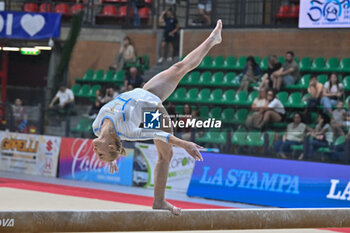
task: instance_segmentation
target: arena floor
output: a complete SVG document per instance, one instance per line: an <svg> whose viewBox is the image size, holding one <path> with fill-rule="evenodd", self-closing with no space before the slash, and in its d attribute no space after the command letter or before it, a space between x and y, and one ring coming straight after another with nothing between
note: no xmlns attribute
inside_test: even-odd
<svg viewBox="0 0 350 233"><path fill-rule="evenodd" d="M152 202L152 190L136 188L81 182L60 180L48 178L43 178L0 172L0 210L92 210L114 210L118 209L127 210L143 210L150 209ZM203 209L226 208L264 208L256 206L214 201L197 198L189 198L182 194L170 192L171 202L185 209ZM206 232L211 233L218 232L265 233L269 232L276 233L282 232L299 233L303 233L350 232L350 229L281 229L277 230L258 230L214 231L189 231L193 233Z"/></svg>

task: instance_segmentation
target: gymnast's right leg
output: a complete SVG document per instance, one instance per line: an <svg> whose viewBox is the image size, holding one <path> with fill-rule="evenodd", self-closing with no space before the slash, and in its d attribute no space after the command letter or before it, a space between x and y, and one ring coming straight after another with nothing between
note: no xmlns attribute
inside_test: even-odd
<svg viewBox="0 0 350 233"><path fill-rule="evenodd" d="M176 88L178 84L185 75L187 73L194 69L201 63L202 59L206 56L210 49L216 45L221 43L222 39L221 37L222 23L219 19L215 28L207 39L200 45L194 50L190 53L181 61L175 64L168 69L162 72L154 77L145 84L143 88L158 96L164 102L172 93Z"/></svg>

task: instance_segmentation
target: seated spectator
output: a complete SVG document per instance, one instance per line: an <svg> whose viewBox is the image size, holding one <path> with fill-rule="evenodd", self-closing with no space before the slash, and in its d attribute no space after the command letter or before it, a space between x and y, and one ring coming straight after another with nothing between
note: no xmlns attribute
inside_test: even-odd
<svg viewBox="0 0 350 233"><path fill-rule="evenodd" d="M160 16L159 19L159 24L161 25L165 25L165 29L164 29L162 41L161 46L161 56L158 60L158 63L162 63L164 61L165 55L165 48L167 44L169 47L169 52L168 59L167 59L170 63L173 59L174 55L174 44L179 28L178 22L177 18L176 18L172 8L170 8L166 11L163 11Z"/></svg>
<svg viewBox="0 0 350 233"><path fill-rule="evenodd" d="M345 122L346 112L344 108L344 104L342 101L338 101L337 108L332 113L332 117L331 124L335 137L342 136L346 135L345 134L343 130L343 126L344 127L346 123Z"/></svg>
<svg viewBox="0 0 350 233"><path fill-rule="evenodd" d="M211 16L212 4L211 0L199 0L198 4L198 8L200 16L203 18L205 25L211 25Z"/></svg>
<svg viewBox="0 0 350 233"><path fill-rule="evenodd" d="M243 74L243 79L242 77L240 88L236 91L238 92L242 90L248 91L248 89L251 83L256 83L258 80L261 73L261 71L258 65L255 61L254 57L250 56L248 56L246 61L247 61L242 74Z"/></svg>
<svg viewBox="0 0 350 233"><path fill-rule="evenodd" d="M122 45L121 45L119 53L116 55L114 63L111 68L117 71L123 69L124 69L124 65L127 63L135 63L136 61L136 54L133 41L132 41L130 37L125 37Z"/></svg>
<svg viewBox="0 0 350 233"><path fill-rule="evenodd" d="M338 145L333 146L332 151L333 149L332 155L332 159L337 161L340 160L343 162L348 163L350 163L350 127L349 130L345 137L345 142Z"/></svg>
<svg viewBox="0 0 350 233"><path fill-rule="evenodd" d="M173 116L175 117L177 113L176 112L176 107L173 102L168 101L166 107L166 111L167 109L168 114L171 118Z"/></svg>
<svg viewBox="0 0 350 233"><path fill-rule="evenodd" d="M273 87L273 82L272 80L276 78L276 74L277 75L279 70L281 69L282 65L278 60L276 55L270 55L268 61L268 68L265 74L263 75L261 84L260 85L258 88L259 89L272 89Z"/></svg>
<svg viewBox="0 0 350 233"><path fill-rule="evenodd" d="M342 83L339 83L338 77L335 73L331 73L328 78L328 80L324 85L323 92L323 96L321 100L321 103L324 107L324 111L329 113L332 114L332 110L333 106L336 106L338 102L342 97L344 93L344 88Z"/></svg>
<svg viewBox="0 0 350 233"><path fill-rule="evenodd" d="M124 82L124 91L129 91L134 89L135 88L142 88L144 84L144 81L142 77L140 76L136 67L132 67L129 69L129 73L126 78Z"/></svg>
<svg viewBox="0 0 350 233"><path fill-rule="evenodd" d="M14 118L15 128L17 132L23 132L25 129L27 125L27 115L25 109L22 105L23 103L21 99L19 98L17 98L12 106L12 113Z"/></svg>
<svg viewBox="0 0 350 233"><path fill-rule="evenodd" d="M190 105L185 103L182 116L179 120L183 121L185 124L186 125L187 120L191 119L193 117L193 113ZM188 140L188 142L191 138L191 128L179 128L178 127L177 132L178 137L184 140Z"/></svg>
<svg viewBox="0 0 350 233"><path fill-rule="evenodd" d="M322 84L318 82L317 78L314 74L313 76L311 76L308 89L307 88L308 93L310 96L307 100L307 105L304 113L305 115L305 122L307 123L311 123L311 112L315 111L321 100L323 92L323 86Z"/></svg>
<svg viewBox="0 0 350 233"><path fill-rule="evenodd" d="M288 123L287 129L281 140L277 141L274 145L274 149L277 156L278 157L280 157L284 159L288 158L287 154L291 152L291 146L294 145L301 145L303 142L306 126L303 122L302 124L302 118L300 113L295 113L293 117L293 122L289 124Z"/></svg>
<svg viewBox="0 0 350 233"><path fill-rule="evenodd" d="M304 153L301 154L298 159L301 160L305 157L308 159L312 158L313 152L319 148L322 147L326 147L330 146L333 142L333 132L330 125L330 118L327 114L321 113L318 115L317 124L315 128L316 129L308 129L309 131L306 136L310 136L306 141L305 145L307 149L307 153L304 155Z"/></svg>
<svg viewBox="0 0 350 233"><path fill-rule="evenodd" d="M297 63L295 62L294 57L294 52L292 51L287 51L285 57L285 62L282 67L279 71L276 76L273 77L273 89L277 92L279 92L283 83L284 86L292 85L295 84L297 80L299 77L299 67Z"/></svg>
<svg viewBox="0 0 350 233"><path fill-rule="evenodd" d="M350 128L350 102L349 100L347 104L348 108L348 111L346 112L344 126L348 128Z"/></svg>
<svg viewBox="0 0 350 233"><path fill-rule="evenodd" d="M254 100L251 109L253 112L254 113L247 117L246 122L246 127L249 129L254 128L258 128L258 126L261 122L263 119L264 108L267 104L268 102L266 98L266 90L264 89L260 89L259 92L259 96L255 99Z"/></svg>
<svg viewBox="0 0 350 233"><path fill-rule="evenodd" d="M106 93L105 95L101 101L104 104L116 98L119 94L119 93L112 88L108 88L106 89Z"/></svg>
<svg viewBox="0 0 350 233"><path fill-rule="evenodd" d="M283 120L284 120L286 111L283 105L279 99L276 96L273 90L269 90L267 93L267 100L268 102L266 106L264 107L263 112L263 118L262 122L258 125L258 128L262 128L266 126L268 123L273 122L279 122Z"/></svg>
<svg viewBox="0 0 350 233"><path fill-rule="evenodd" d="M54 110L56 111L63 110L65 111L67 115L69 115L74 103L74 95L71 89L68 89L65 85L61 85L58 92L52 100L49 106L49 108ZM59 100L59 104L55 106L54 105L57 100Z"/></svg>
<svg viewBox="0 0 350 233"><path fill-rule="evenodd" d="M92 108L90 109L89 116L93 117L97 117L96 116L98 113L100 109L103 105L103 96L104 98L102 90L98 89L100 90L96 90L96 97L95 101L92 105Z"/></svg>

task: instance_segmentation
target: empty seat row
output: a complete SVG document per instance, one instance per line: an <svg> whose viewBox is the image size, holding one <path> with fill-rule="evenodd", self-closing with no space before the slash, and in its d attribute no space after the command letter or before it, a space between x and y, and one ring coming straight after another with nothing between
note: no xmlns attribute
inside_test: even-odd
<svg viewBox="0 0 350 233"><path fill-rule="evenodd" d="M305 72L350 72L350 57L339 60L339 59L334 57L327 59L323 57L318 57L314 59L307 57L303 57L299 62L299 58L294 58L299 65L300 71ZM246 63L247 56L242 56L237 58L233 56L230 56L225 59L224 56L218 56L214 58L211 56L206 56L197 68L198 69L221 69L238 70L242 70ZM259 64L259 67L263 70L267 70L268 66L268 56L261 59L257 56L254 56L255 61ZM285 63L285 58L281 56L277 58L281 63Z"/></svg>
<svg viewBox="0 0 350 233"><path fill-rule="evenodd" d="M279 10L280 11L276 14L276 18L279 19L293 18L297 19L299 16L299 10L300 6L298 5L290 6L292 5L282 5Z"/></svg>
<svg viewBox="0 0 350 233"><path fill-rule="evenodd" d="M56 5L55 6L50 4L44 3L40 4L40 6L36 3L26 3L24 6L24 11L27 12L52 12L64 14L73 14L83 10L84 9L84 5L82 4L75 4L70 7L69 5L65 3L61 3Z"/></svg>
<svg viewBox="0 0 350 233"><path fill-rule="evenodd" d="M76 79L76 82L81 83L117 83L124 82L125 75L125 71L123 70L121 70L117 72L112 71L108 71L105 73L104 74L104 70L100 69L95 72L91 69L89 69L82 78L80 78Z"/></svg>
<svg viewBox="0 0 350 233"><path fill-rule="evenodd" d="M118 8L116 6L112 5L107 5L105 6L104 6L100 14L97 15L97 17L106 17L123 18L127 17L127 6L122 6ZM148 7L145 7L138 9L138 15L140 19L148 19L150 16L149 9ZM132 8L130 8L129 13L129 17L133 17L133 15L134 13Z"/></svg>
<svg viewBox="0 0 350 233"><path fill-rule="evenodd" d="M91 86L87 84L81 86L80 84L76 84L71 87L73 88L71 88L75 97L85 98L89 98L94 99L96 95L96 91L102 88L101 87L101 86L97 84L98 85Z"/></svg>

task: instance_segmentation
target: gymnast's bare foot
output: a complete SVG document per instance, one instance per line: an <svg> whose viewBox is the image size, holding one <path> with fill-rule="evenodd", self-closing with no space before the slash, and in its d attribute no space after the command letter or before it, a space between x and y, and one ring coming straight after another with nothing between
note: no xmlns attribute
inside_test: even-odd
<svg viewBox="0 0 350 233"><path fill-rule="evenodd" d="M217 22L217 24L215 28L211 33L209 37L212 41L212 46L217 45L215 44L220 44L222 40L221 32L222 30L222 21L219 19Z"/></svg>
<svg viewBox="0 0 350 233"><path fill-rule="evenodd" d="M160 209L169 210L172 214L176 215L180 215L181 213L181 208L176 207L172 205L168 202L164 200L159 202L154 202L152 208L155 209Z"/></svg>

